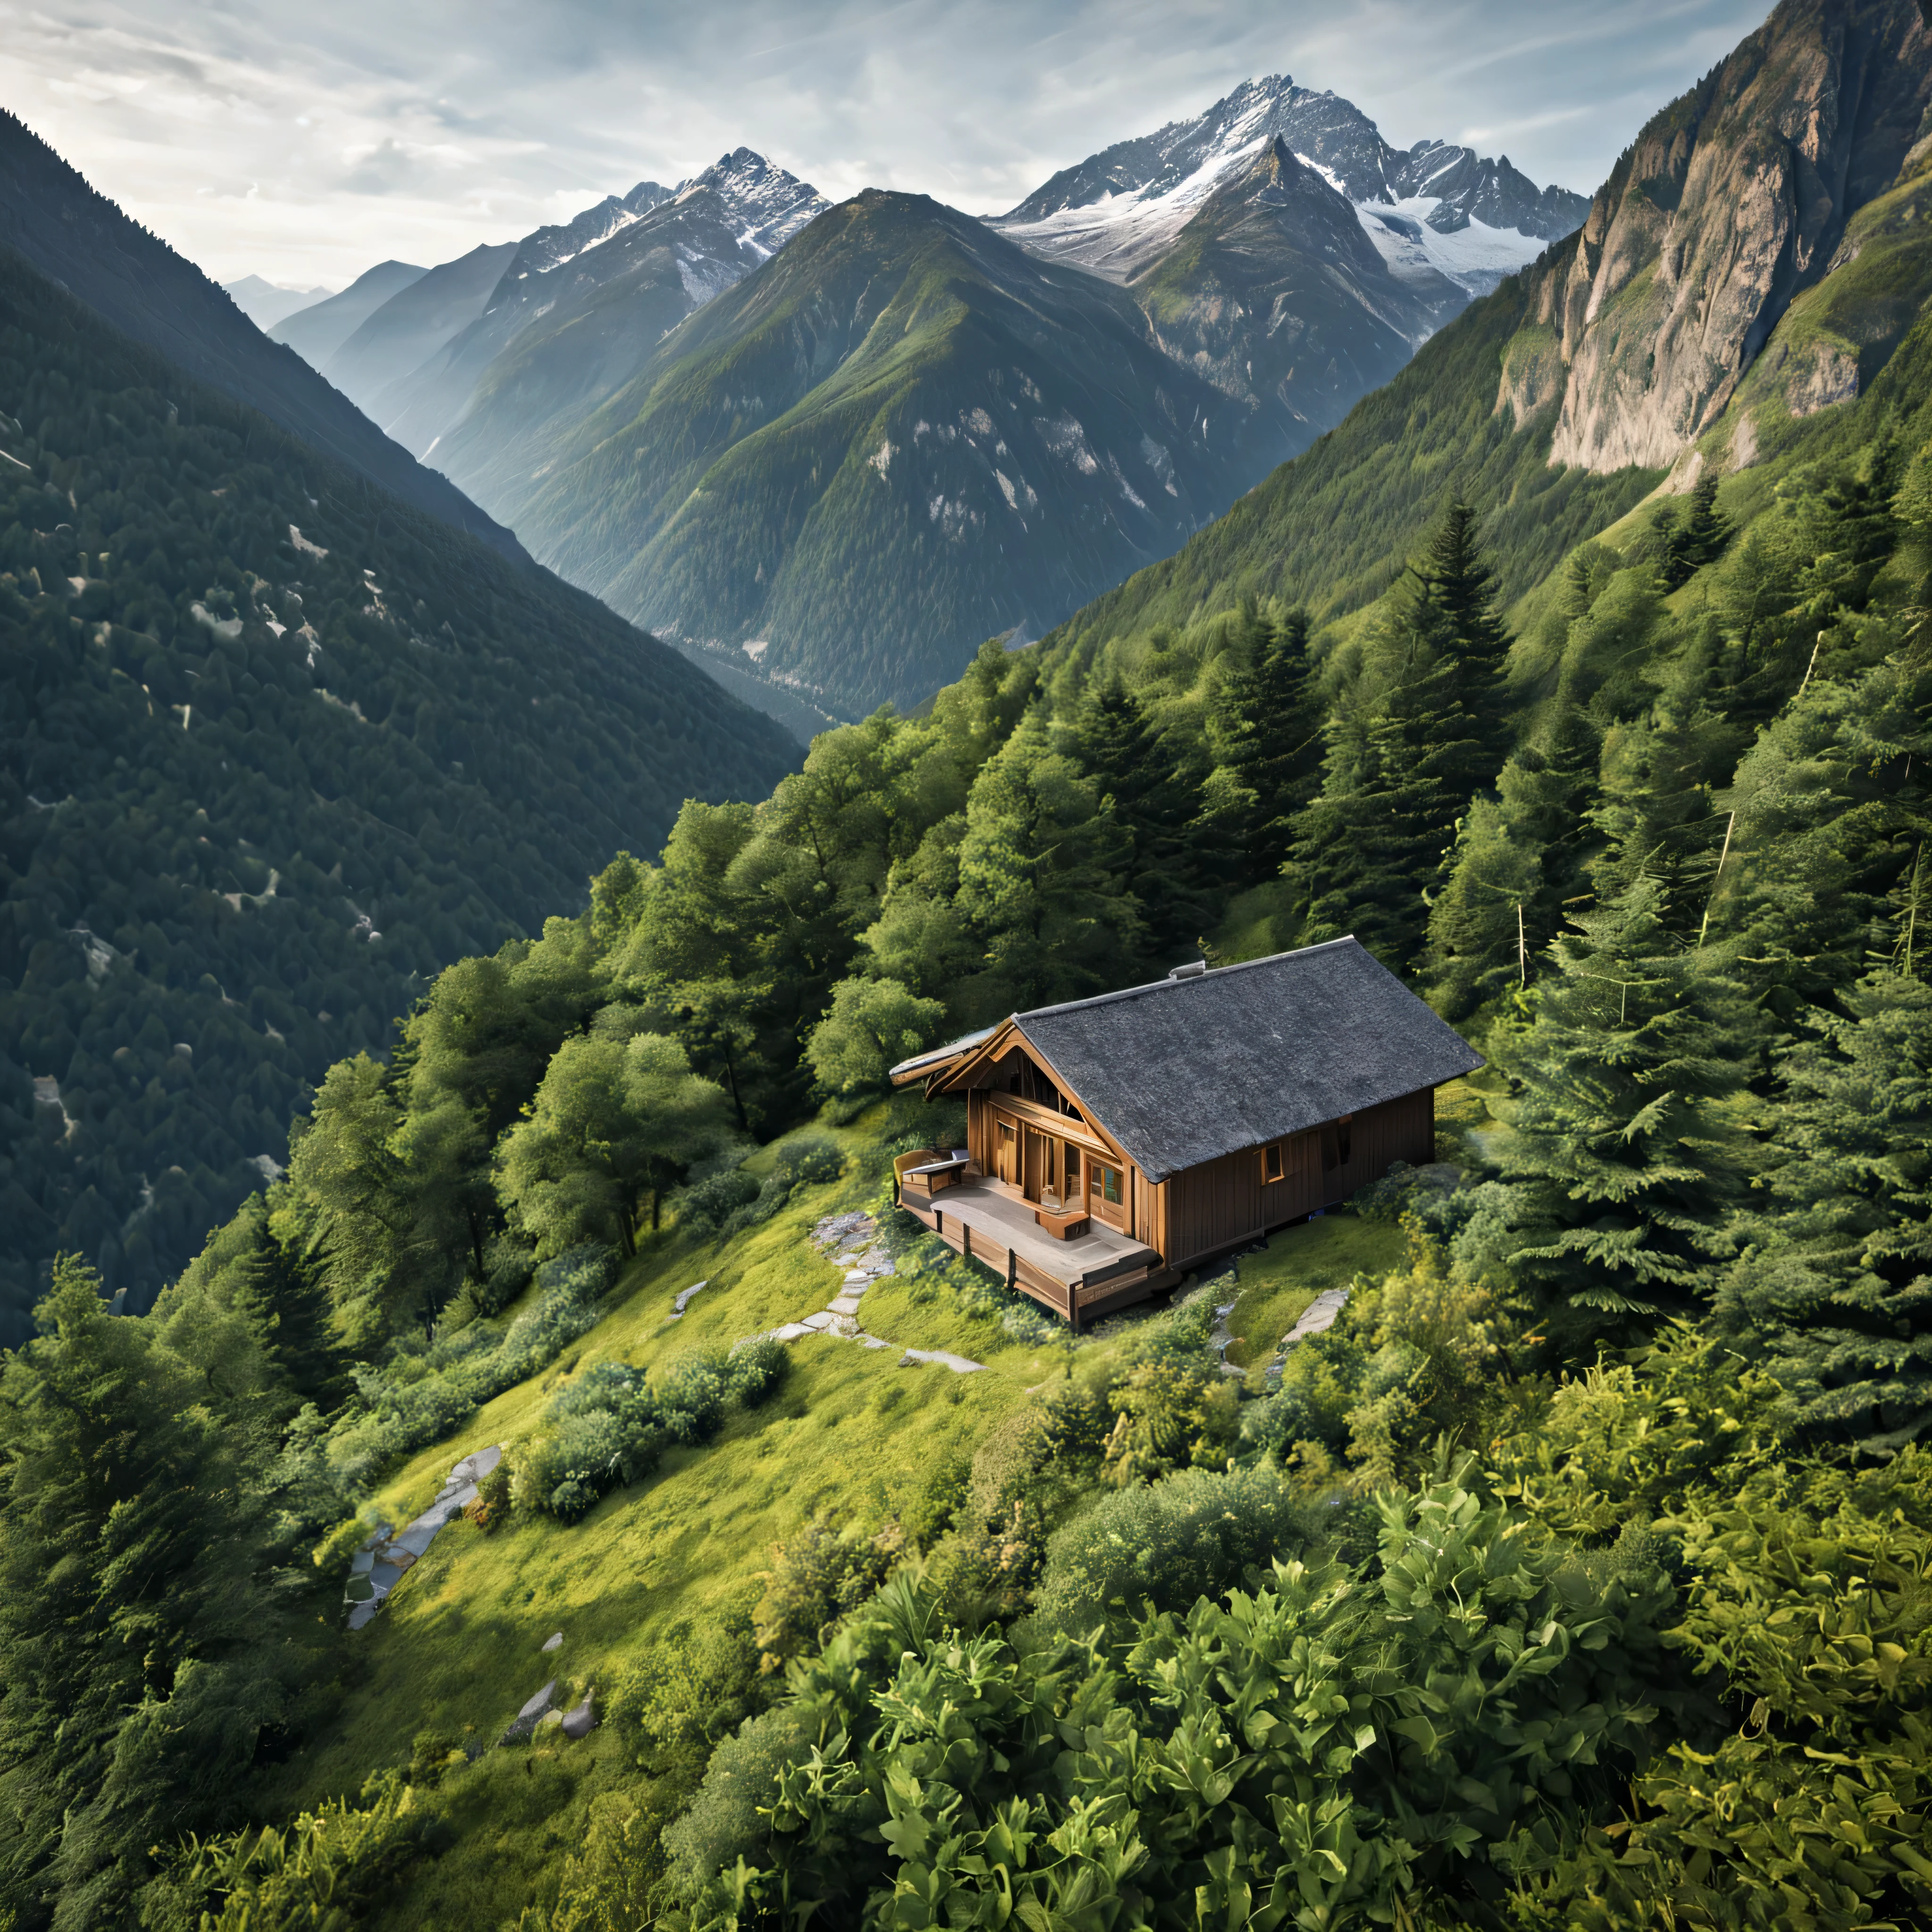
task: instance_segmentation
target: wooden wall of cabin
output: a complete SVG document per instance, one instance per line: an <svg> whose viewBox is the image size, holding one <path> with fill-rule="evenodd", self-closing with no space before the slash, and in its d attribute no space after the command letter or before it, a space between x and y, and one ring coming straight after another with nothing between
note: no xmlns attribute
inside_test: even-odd
<svg viewBox="0 0 1932 1932"><path fill-rule="evenodd" d="M1434 1158L1433 1091L1428 1089L1360 1112L1347 1124L1348 1160L1330 1167L1324 1164L1323 1142L1336 1129L1324 1127L1296 1138L1300 1157L1277 1182L1264 1183L1260 1149L1246 1149L1184 1171L1148 1192L1155 1198L1148 1231L1140 1236L1159 1249L1170 1266L1181 1266L1315 1210L1340 1203L1400 1160L1420 1166Z"/></svg>

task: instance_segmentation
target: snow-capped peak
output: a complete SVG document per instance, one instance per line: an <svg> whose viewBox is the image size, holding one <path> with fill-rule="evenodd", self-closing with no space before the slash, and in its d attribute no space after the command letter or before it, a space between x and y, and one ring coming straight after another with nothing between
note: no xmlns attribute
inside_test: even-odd
<svg viewBox="0 0 1932 1932"><path fill-rule="evenodd" d="M1330 90L1315 92L1280 74L1246 81L1196 117L1117 144L1058 174L993 224L1034 254L1068 260L1123 283L1167 247L1228 173L1277 136L1308 166L1357 206L1370 238L1400 274L1420 260L1474 293L1482 292L1540 253L1547 241L1581 224L1588 202L1558 188L1540 190L1508 164L1436 140L1424 140L1406 153L1390 146L1366 115ZM1395 228L1370 218L1378 210L1396 218ZM1406 222L1423 231L1413 240L1399 224ZM1474 230L1452 247L1447 238Z"/></svg>

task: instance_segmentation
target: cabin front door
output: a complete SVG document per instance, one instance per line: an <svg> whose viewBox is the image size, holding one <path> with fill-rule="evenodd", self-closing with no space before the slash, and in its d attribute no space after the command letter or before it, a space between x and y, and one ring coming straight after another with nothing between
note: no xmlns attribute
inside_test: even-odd
<svg viewBox="0 0 1932 1932"><path fill-rule="evenodd" d="M1025 1130L1024 1194L1026 1198L1058 1211L1062 1204L1062 1144L1058 1137L1029 1126Z"/></svg>
<svg viewBox="0 0 1932 1932"><path fill-rule="evenodd" d="M996 1118L994 1124L994 1160L995 1178L1010 1185L1018 1185L1019 1178L1017 1129L1013 1123Z"/></svg>

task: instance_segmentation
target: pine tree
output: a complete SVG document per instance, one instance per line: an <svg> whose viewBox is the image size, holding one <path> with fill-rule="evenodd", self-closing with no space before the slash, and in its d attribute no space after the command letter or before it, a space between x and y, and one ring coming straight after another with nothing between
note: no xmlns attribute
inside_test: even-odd
<svg viewBox="0 0 1932 1932"><path fill-rule="evenodd" d="M1326 727L1327 750L1322 793L1297 818L1286 872L1306 898L1305 938L1311 944L1352 933L1394 971L1406 974L1417 963L1429 914L1424 895L1436 878L1454 832L1455 802L1411 730L1411 720L1400 711L1357 705L1338 706Z"/></svg>
<svg viewBox="0 0 1932 1932"><path fill-rule="evenodd" d="M1720 555L1732 533L1732 525L1716 506L1720 473L1712 466L1700 476L1682 512L1667 505L1668 518L1659 516L1661 563L1659 574L1666 590L1675 590Z"/></svg>
<svg viewBox="0 0 1932 1932"><path fill-rule="evenodd" d="M1222 876L1237 892L1276 875L1288 849L1294 817L1311 802L1319 785L1323 757L1322 712L1307 652L1309 622L1306 613L1296 610L1274 624L1256 616L1249 627L1247 646L1225 676L1216 699L1215 728L1222 764L1232 780L1234 804L1213 824Z"/></svg>
<svg viewBox="0 0 1932 1932"><path fill-rule="evenodd" d="M1503 680L1511 641L1496 608L1496 574L1480 545L1477 512L1458 493L1452 495L1397 596L1402 622L1416 644L1437 663L1438 680L1424 703L1437 719L1467 721L1456 735L1467 744L1454 758L1444 746L1443 778L1466 797L1491 783L1502 757L1506 694Z"/></svg>
<svg viewBox="0 0 1932 1932"><path fill-rule="evenodd" d="M109 1315L93 1270L64 1256L38 1316L41 1334L0 1366L0 1798L9 1826L0 1844L0 1909L22 1928L75 1932L131 1924L130 1894L149 1873L148 1846L232 1821L262 1726L278 1716L291 1664L262 1580L232 1442L202 1400L202 1388L146 1322Z"/></svg>
<svg viewBox="0 0 1932 1932"><path fill-rule="evenodd" d="M1798 1422L1809 1435L1885 1454L1932 1428L1932 987L1888 965L1864 977L1846 998L1844 1013L1816 1012L1810 1036L1784 1055L1766 1180L1769 1204L1741 1219L1739 1235L1749 1245L1728 1276L1716 1312L1724 1330L1759 1348L1769 1369L1797 1399Z"/></svg>
<svg viewBox="0 0 1932 1932"><path fill-rule="evenodd" d="M1726 1251L1725 1225L1739 1184L1744 1148L1725 1103L1749 1076L1758 1043L1754 1019L1732 986L1670 940L1666 895L1658 880L1642 872L1608 904L1579 916L1552 950L1552 970L1534 995L1528 1023L1500 1044L1496 1056L1513 1083L1503 1174L1514 1190L1513 1272L1544 1300L1552 1339L1574 1353L1597 1342L1624 1342L1700 1303L1714 1260Z"/></svg>
<svg viewBox="0 0 1932 1932"><path fill-rule="evenodd" d="M1425 966L1429 998L1444 1018L1455 1023L1501 992L1527 984L1528 967L1528 908L1542 896L1540 856L1534 844L1516 836L1506 806L1495 799L1478 798L1460 825L1449 881L1430 906Z"/></svg>
<svg viewBox="0 0 1932 1932"><path fill-rule="evenodd" d="M1156 730L1138 698L1113 676L1093 691L1070 736L1070 748L1107 803L1118 834L1122 882L1140 906L1150 962L1162 968L1175 962L1176 950L1190 947L1210 922L1214 904L1207 886L1211 870L1196 827L1199 793L1174 751Z"/></svg>

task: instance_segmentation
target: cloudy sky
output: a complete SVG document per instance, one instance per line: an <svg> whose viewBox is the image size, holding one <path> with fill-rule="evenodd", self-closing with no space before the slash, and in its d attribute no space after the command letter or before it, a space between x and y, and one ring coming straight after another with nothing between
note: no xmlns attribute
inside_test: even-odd
<svg viewBox="0 0 1932 1932"><path fill-rule="evenodd" d="M1592 190L1644 117L1712 65L1767 11L1767 0L1356 0L1340 5L1247 0L62 0L58 10L0 0L0 99L125 208L217 276L338 286L386 256L430 264L562 217L644 178L674 183L740 144L759 148L837 200L870 185L926 192L976 213L1006 208L1053 170L1113 141L1198 112L1246 76L1277 71L1353 99L1398 146L1437 136L1504 154L1535 179Z"/></svg>

